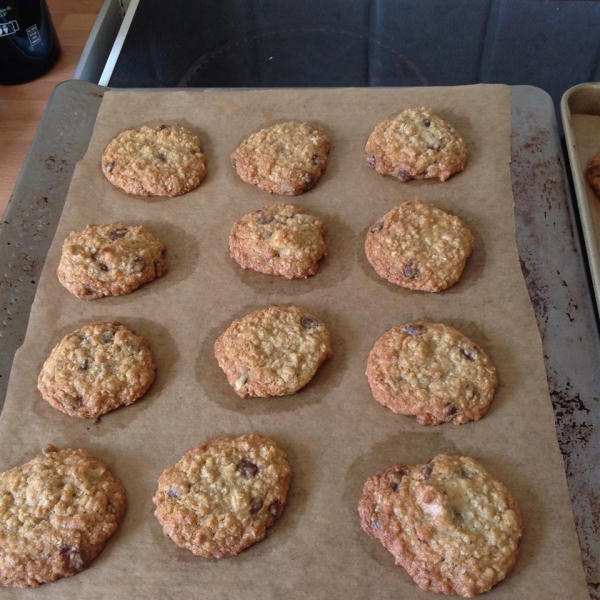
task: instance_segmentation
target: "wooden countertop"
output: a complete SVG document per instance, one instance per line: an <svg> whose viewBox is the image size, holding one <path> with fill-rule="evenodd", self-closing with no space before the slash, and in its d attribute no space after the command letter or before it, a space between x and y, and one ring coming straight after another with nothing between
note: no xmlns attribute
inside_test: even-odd
<svg viewBox="0 0 600 600"><path fill-rule="evenodd" d="M102 0L47 0L62 49L61 57L53 69L41 78L32 82L15 86L0 86L0 214L4 213L16 182L50 95L55 86L61 82L70 79L102 4Z"/></svg>

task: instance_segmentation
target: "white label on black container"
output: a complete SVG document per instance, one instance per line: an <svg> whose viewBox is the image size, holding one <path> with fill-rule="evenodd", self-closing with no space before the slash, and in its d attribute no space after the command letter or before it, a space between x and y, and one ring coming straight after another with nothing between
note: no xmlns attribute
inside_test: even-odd
<svg viewBox="0 0 600 600"><path fill-rule="evenodd" d="M38 30L37 25L34 25L26 29L31 45L34 46L42 41Z"/></svg>
<svg viewBox="0 0 600 600"><path fill-rule="evenodd" d="M0 37L11 35L17 32L20 29L16 20L13 20L6 23L0 23Z"/></svg>

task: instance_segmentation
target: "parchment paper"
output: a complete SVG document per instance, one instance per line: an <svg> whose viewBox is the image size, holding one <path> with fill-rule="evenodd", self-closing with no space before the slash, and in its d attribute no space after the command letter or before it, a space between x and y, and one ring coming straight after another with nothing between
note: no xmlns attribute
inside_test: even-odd
<svg viewBox="0 0 600 600"><path fill-rule="evenodd" d="M471 454L515 493L522 508L525 527L519 560L512 574L489 594L489 599L585 599L587 594L547 386L539 334L518 261L509 170L510 90L502 85L449 88L231 92L108 92L104 98L87 155L76 169L59 228L44 269L25 341L15 360L6 405L0 421L0 468L7 469L31 459L45 443L86 448L105 460L127 489L128 511L120 529L88 571L29 592L0 590L1 597L36 598L284 599L433 599L433 593L421 591L376 540L369 539L360 528L356 507L366 477L395 462L421 463L440 452ZM288 506L265 540L235 558L217 561L197 558L165 537L153 514L152 500L158 475L192 447L218 436L233 436L255 431L271 436L287 451L294 473ZM238 180L228 157L246 134L288 118L323 124L331 138L332 148L326 173L313 191L293 200L326 220L329 254L315 278L293 282L242 270L228 257L228 234L235 219L268 203L283 200ZM424 427L375 403L364 375L366 358L375 341L392 325L414 319L428 319L453 325L485 347L498 367L500 383L490 411L482 421L461 426ZM100 424L68 417L44 402L36 388L37 374L52 348L67 332L100 319L121 320L149 339L158 367L157 379L145 399L103 417ZM233 319L274 303L299 304L323 319L332 333L335 354L302 392L288 398L242 401L231 391L213 356L213 342ZM475 233L476 245L460 284L438 295L408 291L381 280L366 261L363 246L367 229L394 206L417 196L461 217ZM143 224L168 244L168 275L129 295L90 302L80 301L61 287L55 275L62 241L69 232L91 223L116 221ZM132 198L113 187L100 172L100 156L108 141L121 130L146 123L184 124L199 132L207 155L208 177L198 190L173 200ZM399 182L366 168L363 147L377 122L409 106L431 106L465 136L470 152L468 168L447 182Z"/></svg>

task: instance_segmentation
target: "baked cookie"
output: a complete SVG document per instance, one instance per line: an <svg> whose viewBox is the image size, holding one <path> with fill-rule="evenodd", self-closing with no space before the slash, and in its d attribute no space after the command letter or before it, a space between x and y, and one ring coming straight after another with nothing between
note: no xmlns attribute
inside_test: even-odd
<svg viewBox="0 0 600 600"><path fill-rule="evenodd" d="M178 545L199 556L221 558L234 556L265 537L267 528L274 524L283 513L292 473L286 455L273 440L259 434L251 434L232 439L224 438L211 441L189 451L178 463L164 471L159 478L157 491L153 500L156 507L155 514L167 535Z"/></svg>
<svg viewBox="0 0 600 600"><path fill-rule="evenodd" d="M465 224L457 217L449 214L429 204L415 200L406 202L390 211L369 229L365 243L365 249L368 261L379 275L390 282L409 289L431 292L437 292L445 290L458 282L474 246L474 238Z"/></svg>
<svg viewBox="0 0 600 600"><path fill-rule="evenodd" d="M324 131L306 123L292 122L285 122L254 133L244 140L231 155L232 164L241 179L271 193L283 195L295 196L312 189L316 184L326 166L330 143Z"/></svg>
<svg viewBox="0 0 600 600"><path fill-rule="evenodd" d="M390 175L405 183L413 179L439 178L442 182L465 168L468 154L466 144L459 134L446 122L439 118L428 108L413 108L405 110L395 117L379 123L369 137L365 148L367 165L383 175Z"/></svg>
<svg viewBox="0 0 600 600"><path fill-rule="evenodd" d="M457 425L481 419L488 410L498 382L496 368L482 349L457 330L443 324L420 321L393 327L378 340L371 351L367 363L366 373L374 398L397 414L416 416L418 422L423 425L436 425L450 421Z"/></svg>
<svg viewBox="0 0 600 600"><path fill-rule="evenodd" d="M215 342L215 355L219 365L236 393L242 398L282 396L295 393L310 381L324 360L333 355L329 332L323 323L303 309L295 306L273 306L254 312L234 322Z"/></svg>
<svg viewBox="0 0 600 600"><path fill-rule="evenodd" d="M59 280L64 287L80 299L93 300L108 296L117 296L130 293L145 283L162 276L168 270L164 256L166 246L142 226L128 226L122 223L89 225L82 231L73 232L65 239L57 272Z"/></svg>
<svg viewBox="0 0 600 600"><path fill-rule="evenodd" d="M590 185L598 197L600 198L600 153L593 157L587 166L585 174L588 181Z"/></svg>
<svg viewBox="0 0 600 600"><path fill-rule="evenodd" d="M155 127L144 126L140 128L124 131L110 142L103 153L101 163L103 172L112 184L128 193L141 196L179 196L198 187L206 175L205 159L201 149L199 138L190 131L180 126L163 125Z"/></svg>
<svg viewBox="0 0 600 600"><path fill-rule="evenodd" d="M55 408L71 416L92 418L100 416L121 406L132 404L144 394L153 382L156 368L147 341L120 323L109 322L90 324L65 336L54 348L44 364L38 379L38 388L44 398Z"/></svg>
<svg viewBox="0 0 600 600"><path fill-rule="evenodd" d="M28 588L74 575L84 570L103 549L107 540L116 530L124 515L126 502L123 486L109 471L106 465L88 452L78 449L59 449L49 444L33 460L0 474L0 585L7 587Z"/></svg>
<svg viewBox="0 0 600 600"><path fill-rule="evenodd" d="M271 275L277 275L292 279L305 278L315 274L318 269L318 261L327 255L327 248L323 237L325 232L323 222L318 218L309 214L303 209L287 204L271 204L262 209L246 215L234 224L229 239L231 257L244 269L250 269Z"/></svg>
<svg viewBox="0 0 600 600"><path fill-rule="evenodd" d="M445 594L457 594L468 598L489 591L494 585L506 577L516 562L519 542L523 529L521 516L517 500L503 484L495 479L473 458L459 456L439 455L423 465L394 465L369 478L365 484L358 508L363 530L372 537L380 540L384 547L392 553L398 566L402 566L422 589Z"/></svg>

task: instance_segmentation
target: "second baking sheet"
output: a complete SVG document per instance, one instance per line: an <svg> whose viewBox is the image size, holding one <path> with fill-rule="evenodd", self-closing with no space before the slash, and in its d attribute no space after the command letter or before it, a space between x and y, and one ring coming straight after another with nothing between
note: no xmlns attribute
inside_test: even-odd
<svg viewBox="0 0 600 600"><path fill-rule="evenodd" d="M44 443L84 447L105 459L128 490L129 509L121 528L89 571L30 593L38 597L76 598L84 594L107 597L194 598L284 597L426 598L381 546L361 531L356 507L365 478L393 462L423 462L440 451L470 454L510 487L521 503L526 529L516 570L489 595L493 598L587 597L545 376L540 339L518 262L509 171L510 105L508 88L496 85L446 89L289 91L212 93L174 92L110 92L105 95L88 153L76 171L59 228L36 297L25 344L15 360L7 401L0 423L0 467L8 468L31 458ZM165 538L153 514L152 498L159 473L190 448L213 437L259 431L276 439L288 453L294 473L288 509L263 542L236 558L217 562L197 559ZM232 223L247 212L279 199L240 181L229 164L229 154L249 132L288 118L323 124L333 142L327 172L312 192L291 200L325 219L329 254L316 277L303 281L289 281L241 270L228 256L227 239ZM423 317L456 326L487 350L498 367L500 384L489 414L482 421L458 427L425 428L378 405L371 397L364 373L367 354L378 337L394 324ZM40 367L58 338L85 323L101 319L121 320L149 339L159 368L157 380L146 397L133 406L106 415L99 424L75 420L51 409L34 387ZM211 352L215 339L233 319L272 303L298 303L325 321L332 333L335 356L325 363L312 382L296 396L279 399L241 401L229 387ZM417 196L459 216L473 229L476 246L459 285L437 295L406 291L379 279L365 259L363 246L367 228L392 207ZM62 288L54 275L63 238L93 221L142 223L168 244L169 274L128 296L91 302L78 301ZM208 177L198 190L175 199L143 199L127 196L111 186L100 171L99 160L106 143L121 130L138 124L181 123L199 131L207 155ZM408 106L430 105L465 136L471 154L467 170L445 183L427 182L402 183L379 176L364 165L364 143L375 124Z"/></svg>

